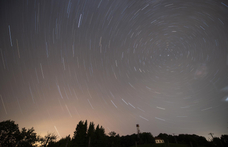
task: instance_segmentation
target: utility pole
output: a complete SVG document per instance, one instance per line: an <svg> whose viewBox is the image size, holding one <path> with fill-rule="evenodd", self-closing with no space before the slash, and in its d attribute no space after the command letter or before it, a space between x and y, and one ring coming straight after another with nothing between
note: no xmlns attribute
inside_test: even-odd
<svg viewBox="0 0 228 147"><path fill-rule="evenodd" d="M140 131L139 128L139 124L136 124L137 132L137 139L135 143L136 147L137 147L137 143L139 140L139 135Z"/></svg>
<svg viewBox="0 0 228 147"><path fill-rule="evenodd" d="M139 135L140 131L139 128L139 124L136 124L137 132L138 138L139 140Z"/></svg>

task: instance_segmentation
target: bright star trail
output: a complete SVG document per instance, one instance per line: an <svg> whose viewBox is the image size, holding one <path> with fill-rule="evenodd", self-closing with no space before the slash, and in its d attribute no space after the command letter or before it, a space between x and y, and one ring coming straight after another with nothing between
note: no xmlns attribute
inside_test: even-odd
<svg viewBox="0 0 228 147"><path fill-rule="evenodd" d="M228 2L224 0L193 0L189 1L177 0L59 0L38 1L28 0L14 1L2 0L0 4L0 95L0 121L12 119L21 127L29 128L34 127L36 132L41 135L51 132L63 137L74 133L77 123L81 120L87 120L103 126L106 133L113 131L122 135L137 133L134 125L139 124L141 132L151 132L154 136L160 133L174 134L195 134L207 136L212 131L216 137L227 133L228 121L228 15Z"/></svg>

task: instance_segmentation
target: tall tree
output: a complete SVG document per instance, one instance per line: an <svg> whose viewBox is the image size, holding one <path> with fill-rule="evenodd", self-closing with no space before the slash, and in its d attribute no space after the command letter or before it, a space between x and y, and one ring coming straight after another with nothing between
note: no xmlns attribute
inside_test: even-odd
<svg viewBox="0 0 228 147"><path fill-rule="evenodd" d="M88 147L92 147L93 143L94 145L95 137L94 139L95 136L94 135L95 131L94 124L93 122L90 122L87 135L88 145Z"/></svg>
<svg viewBox="0 0 228 147"><path fill-rule="evenodd" d="M79 122L74 133L73 140L72 140L75 146L76 145L80 147L84 147L88 145L86 143L87 131L87 121L86 119L85 123L82 121Z"/></svg>
<svg viewBox="0 0 228 147"><path fill-rule="evenodd" d="M102 147L100 146L104 147L106 144L106 140L105 131L103 127L101 127L103 126L99 127L99 124L98 124L95 131L95 138L96 140L94 144L94 147Z"/></svg>

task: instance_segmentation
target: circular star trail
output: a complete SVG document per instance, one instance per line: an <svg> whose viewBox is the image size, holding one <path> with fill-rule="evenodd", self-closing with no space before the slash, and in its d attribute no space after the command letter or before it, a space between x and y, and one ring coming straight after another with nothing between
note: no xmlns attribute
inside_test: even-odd
<svg viewBox="0 0 228 147"><path fill-rule="evenodd" d="M106 133L114 131L122 135L136 133L135 124L140 124L140 132L150 132L154 135L161 133L184 133L206 135L211 132L218 136L227 133L227 127L228 65L228 5L227 1L203 0L184 1L178 0L148 0L144 1L132 0L117 0L113 1L99 0L70 0L64 1L57 0L53 1L1 1L0 17L1 21L0 50L0 95L1 99L0 116L1 121L9 119L15 120L21 127L33 127L41 135L47 132L55 132L60 136L65 136L73 133L77 123L81 120L93 121L105 127Z"/></svg>

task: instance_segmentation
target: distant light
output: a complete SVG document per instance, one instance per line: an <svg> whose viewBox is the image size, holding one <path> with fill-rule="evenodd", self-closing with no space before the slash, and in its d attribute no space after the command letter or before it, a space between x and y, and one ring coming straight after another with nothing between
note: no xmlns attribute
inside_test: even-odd
<svg viewBox="0 0 228 147"><path fill-rule="evenodd" d="M227 101L228 101L228 97L224 100Z"/></svg>

